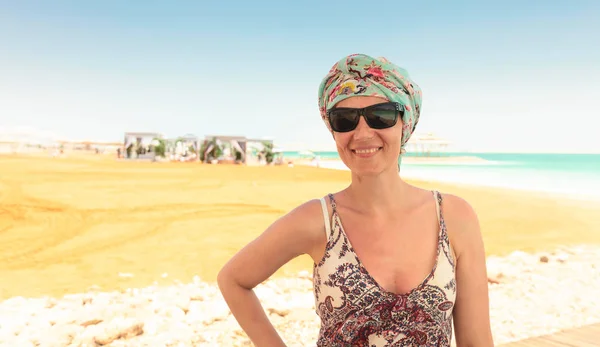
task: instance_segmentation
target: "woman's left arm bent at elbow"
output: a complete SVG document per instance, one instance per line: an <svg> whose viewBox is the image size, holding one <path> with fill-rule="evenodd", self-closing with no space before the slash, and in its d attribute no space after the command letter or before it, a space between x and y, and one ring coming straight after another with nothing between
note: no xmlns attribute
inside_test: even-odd
<svg viewBox="0 0 600 347"><path fill-rule="evenodd" d="M444 216L449 237L455 252L456 276L456 282L457 294L453 314L455 335L457 347L494 347L490 320L488 284L485 249L477 215L473 208L464 199L451 195L447 195L444 200Z"/></svg>

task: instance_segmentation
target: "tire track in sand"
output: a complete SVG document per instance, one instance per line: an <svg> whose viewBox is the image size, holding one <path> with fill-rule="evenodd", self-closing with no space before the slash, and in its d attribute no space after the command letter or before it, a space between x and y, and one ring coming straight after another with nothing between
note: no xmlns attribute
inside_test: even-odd
<svg viewBox="0 0 600 347"><path fill-rule="evenodd" d="M86 229L86 216L80 211L75 208L49 200L33 198L24 194L20 183L13 181L3 181L2 186L2 197L0 201L0 228L1 232L0 253L0 268L12 268L14 264L29 264L37 262L36 255L75 237Z"/></svg>
<svg viewBox="0 0 600 347"><path fill-rule="evenodd" d="M220 218L229 216L233 214L237 216L252 215L259 213L282 213L281 210L272 208L266 205L240 204L167 204L157 206L141 207L119 210L99 210L95 211L94 219L100 224L104 221L132 223L130 222L144 222L141 227L129 230L125 233L120 233L104 239L90 238L90 242L77 243L70 247L63 249L59 252L49 252L42 257L45 263L63 262L65 257L72 259L78 259L90 254L104 251L131 243L139 242L144 239L159 234L169 228L173 223L194 220L201 218ZM11 269L20 268L16 263ZM155 214L150 218L148 214Z"/></svg>
<svg viewBox="0 0 600 347"><path fill-rule="evenodd" d="M22 231L25 223L39 230L27 236L21 235L2 235L3 240L0 244L0 268L15 270L54 264L77 259L87 255L141 240L160 233L169 227L172 223L203 218L221 218L231 216L253 215L257 213L280 214L284 211L265 205L240 203L180 204L175 203L126 208L104 209L79 209L47 200L32 198L23 193L20 185L13 181L0 205L9 217L10 226L5 227L10 234L11 229ZM88 236L84 234L92 228L102 224L127 223L138 223L143 222L143 227L138 227L116 235L112 234L107 238L100 238L96 235ZM76 240L80 235L82 240ZM69 245L72 240L77 241Z"/></svg>

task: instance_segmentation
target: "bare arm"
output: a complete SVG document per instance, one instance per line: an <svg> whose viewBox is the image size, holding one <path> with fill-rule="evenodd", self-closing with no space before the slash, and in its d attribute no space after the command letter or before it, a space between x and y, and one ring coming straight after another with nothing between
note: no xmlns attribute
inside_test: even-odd
<svg viewBox="0 0 600 347"><path fill-rule="evenodd" d="M456 268L457 296L453 314L456 340L458 347L494 347L490 323L489 300L485 250L478 219L474 209L465 201L449 194L444 200L445 214L449 236L455 249L456 257Z"/></svg>
<svg viewBox="0 0 600 347"><path fill-rule="evenodd" d="M324 246L326 240L321 210L319 201L315 200L303 204L275 222L257 238L250 243L237 253L220 271L217 279L219 287L232 313L242 328L257 347L286 346L270 322L253 290L255 286L267 279L282 266L292 259L303 254L313 254L320 245Z"/></svg>

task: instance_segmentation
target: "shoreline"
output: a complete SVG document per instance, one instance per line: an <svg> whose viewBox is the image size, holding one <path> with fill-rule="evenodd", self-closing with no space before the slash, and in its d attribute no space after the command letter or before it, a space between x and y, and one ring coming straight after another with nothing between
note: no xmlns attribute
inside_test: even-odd
<svg viewBox="0 0 600 347"><path fill-rule="evenodd" d="M472 165L479 164L492 165L497 162L474 156L432 156L428 157L424 156L404 156L402 159L402 163L413 164L429 164L434 165L438 164L445 165ZM315 160L310 158L292 158L294 157L286 158L284 156L284 162L293 162L294 164L314 166ZM337 158L325 157L327 158L320 157L319 162L341 162L341 158Z"/></svg>
<svg viewBox="0 0 600 347"><path fill-rule="evenodd" d="M600 202L600 191L596 191L592 188L577 192L564 186L560 189L558 184L554 186L554 189L549 190L547 186L534 186L525 181L518 183L513 183L499 178L495 181L472 179L474 177L467 176L460 178L456 175L444 175L444 165L466 166L495 165L494 162L488 161L483 159L471 161L468 157L461 161L452 162L450 160L446 162L434 159L430 161L426 159L422 161L407 161L403 157L402 165L408 164L408 167L401 168L400 176L408 181L434 183L439 183L468 188L478 188L508 190L516 192L525 192L548 198L557 198L595 203ZM311 160L294 161L294 165L304 166L330 170L349 171L340 159L329 159L320 162L318 166ZM428 166L432 167L439 166L440 174L434 176L429 172L424 172L410 165ZM409 173L405 173L408 169Z"/></svg>

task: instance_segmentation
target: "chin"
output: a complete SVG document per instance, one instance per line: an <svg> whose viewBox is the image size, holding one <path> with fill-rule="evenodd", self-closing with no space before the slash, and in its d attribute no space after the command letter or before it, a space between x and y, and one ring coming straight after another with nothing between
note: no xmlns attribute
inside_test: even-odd
<svg viewBox="0 0 600 347"><path fill-rule="evenodd" d="M343 160L346 165L354 175L369 177L367 176L377 176L389 170L391 166L387 164L389 163L377 162L371 162L373 163L365 162L359 162L351 160Z"/></svg>
<svg viewBox="0 0 600 347"><path fill-rule="evenodd" d="M397 172L397 165L398 167L397 157L390 157L388 152L380 148L376 151L371 153L356 153L355 151L351 150L344 151L340 158L353 174L360 176L377 176L392 169Z"/></svg>

